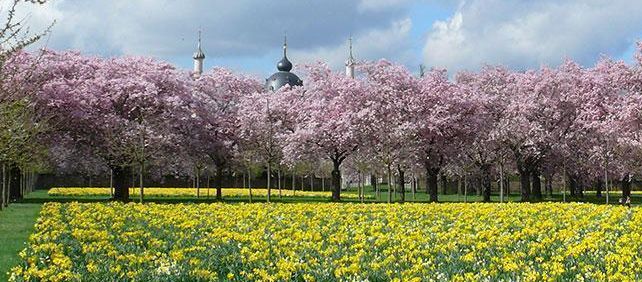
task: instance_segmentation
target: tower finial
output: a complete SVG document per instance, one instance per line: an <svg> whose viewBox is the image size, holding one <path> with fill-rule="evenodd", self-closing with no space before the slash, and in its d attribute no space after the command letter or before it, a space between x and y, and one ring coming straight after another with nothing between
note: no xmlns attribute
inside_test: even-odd
<svg viewBox="0 0 642 282"><path fill-rule="evenodd" d="M277 64L277 68L279 71L283 71L288 72L292 69L292 63L288 60L287 55L287 35L284 31L283 55L283 58Z"/></svg>
<svg viewBox="0 0 642 282"><path fill-rule="evenodd" d="M201 29L199 26L198 35L198 47L200 50L201 46Z"/></svg>
<svg viewBox="0 0 642 282"><path fill-rule="evenodd" d="M201 30L199 26L198 34L197 49L193 57L195 60L200 59L204 59L205 57L205 55L203 51L202 52L201 41Z"/></svg>
<svg viewBox="0 0 642 282"><path fill-rule="evenodd" d="M285 31L284 34L283 52L284 57L286 57L287 53L287 31Z"/></svg>
<svg viewBox="0 0 642 282"><path fill-rule="evenodd" d="M350 33L349 42L349 56L345 63L346 69L346 75L349 77L354 78L355 67L356 63L354 57L353 58L352 41L352 36Z"/></svg>
<svg viewBox="0 0 642 282"><path fill-rule="evenodd" d="M194 62L194 78L199 78L200 76L203 72L203 62L205 58L205 55L201 47L201 30L199 26L198 34L197 49L193 56Z"/></svg>
<svg viewBox="0 0 642 282"><path fill-rule="evenodd" d="M350 35L349 40L349 58L352 59L353 59L352 44L352 35Z"/></svg>

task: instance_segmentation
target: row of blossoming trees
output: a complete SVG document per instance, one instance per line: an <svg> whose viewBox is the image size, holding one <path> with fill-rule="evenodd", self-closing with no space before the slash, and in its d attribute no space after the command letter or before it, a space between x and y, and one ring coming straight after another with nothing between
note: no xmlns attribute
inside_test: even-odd
<svg viewBox="0 0 642 282"><path fill-rule="evenodd" d="M243 173L258 164L272 175L290 172L301 163L312 169L330 171L334 200L340 200L342 173L392 181L393 176L400 188L420 175L431 201L438 201L437 184L440 175L464 179L472 176L481 183L484 201L490 200L492 182L514 175L519 176L522 201L539 200L544 191L552 191L552 179L566 179L571 193L580 194L587 186L600 190L607 185L619 184L625 197L630 193L631 177L640 172L642 108L642 53L638 52L637 64L633 66L604 58L588 69L568 60L558 67L518 72L502 67L487 66L476 72L461 72L451 77L443 70L432 70L417 77L402 66L384 60L360 64L360 75L354 79L332 71L322 63L305 66L305 86L265 93L258 80L217 67L197 79L169 64L146 58L130 57L102 58L82 55L78 53L46 51L38 56L22 53L13 60L11 67L29 72L20 83L35 86L25 88L47 128L32 141L47 149L45 160L59 172L112 175L115 199L128 200L133 169L137 171L143 187L143 175L185 173L200 176L203 170L212 170L219 198L224 174ZM403 200L405 189L398 189Z"/></svg>
<svg viewBox="0 0 642 282"><path fill-rule="evenodd" d="M16 60L16 55L24 48L34 43L49 32L50 28L40 31L33 32L28 25L28 19L19 17L18 12L22 5L29 5L44 4L47 0L12 0L2 2L2 12L0 28L0 185L0 210L7 206L10 200L25 193L35 182L36 171L40 168L43 158L43 149L35 138L45 130L47 118L41 115L34 106L34 95L37 84L27 82L32 72L26 71L28 67L23 60Z"/></svg>

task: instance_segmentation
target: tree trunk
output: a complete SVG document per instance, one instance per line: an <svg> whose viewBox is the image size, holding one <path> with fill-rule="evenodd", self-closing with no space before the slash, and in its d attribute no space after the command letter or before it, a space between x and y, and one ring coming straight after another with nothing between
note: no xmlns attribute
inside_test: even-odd
<svg viewBox="0 0 642 282"><path fill-rule="evenodd" d="M2 182L0 196L1 196L0 201L0 210L1 210L6 206L5 202L6 198L6 166L4 162L2 164Z"/></svg>
<svg viewBox="0 0 642 282"><path fill-rule="evenodd" d="M392 178L391 167L389 164L387 167L387 176L388 180L387 181L388 187L387 191L388 193L387 203L391 203L392 201L392 185L393 187Z"/></svg>
<svg viewBox="0 0 642 282"><path fill-rule="evenodd" d="M414 201L416 200L417 184L417 180L413 173L411 186L412 192L412 200Z"/></svg>
<svg viewBox="0 0 642 282"><path fill-rule="evenodd" d="M504 191L505 187L504 182L505 182L504 175L504 168L503 163L504 162L500 163L500 172L499 187L500 199L500 203L503 203L504 201Z"/></svg>
<svg viewBox="0 0 642 282"><path fill-rule="evenodd" d="M9 191L10 187L9 180L9 174L8 167L4 162L3 165L3 191L4 197L3 199L4 207L8 207L9 201L9 196L10 192Z"/></svg>
<svg viewBox="0 0 642 282"><path fill-rule="evenodd" d="M396 201L397 195L397 180L394 175L394 173L391 173L391 185L393 193L391 194L393 195L392 200L393 202Z"/></svg>
<svg viewBox="0 0 642 282"><path fill-rule="evenodd" d="M511 192L511 184L510 177L505 177L505 196L510 196Z"/></svg>
<svg viewBox="0 0 642 282"><path fill-rule="evenodd" d="M467 198L468 182L468 178L466 174L464 174L463 182L464 190L463 189L464 193L464 201L465 203L467 202Z"/></svg>
<svg viewBox="0 0 642 282"><path fill-rule="evenodd" d="M332 195L332 200L335 201L340 201L341 183L341 176L340 167L341 163L339 160L333 159L333 169L331 174L332 176L332 184L333 188Z"/></svg>
<svg viewBox="0 0 642 282"><path fill-rule="evenodd" d="M430 202L437 202L438 200L438 179L439 169L433 168L426 166L426 180L427 184L426 186L429 197Z"/></svg>
<svg viewBox="0 0 642 282"><path fill-rule="evenodd" d="M271 200L271 164L269 161L267 164L267 202L269 203Z"/></svg>
<svg viewBox="0 0 642 282"><path fill-rule="evenodd" d="M604 183L601 179L598 178L596 181L596 197L601 198L602 196L602 191Z"/></svg>
<svg viewBox="0 0 642 282"><path fill-rule="evenodd" d="M279 170L281 169L277 170L277 178L278 176L277 183L278 181L277 185L278 185L279 198L282 198L282 193L281 176L281 170Z"/></svg>
<svg viewBox="0 0 642 282"><path fill-rule="evenodd" d="M521 200L523 202L528 202L530 199L530 174L528 170L523 168L518 170L520 180Z"/></svg>
<svg viewBox="0 0 642 282"><path fill-rule="evenodd" d="M140 196L139 194L140 200L139 198L140 203L143 203L144 195L144 185L143 181L144 169L144 165L142 162L139 167L139 186Z"/></svg>
<svg viewBox="0 0 642 282"><path fill-rule="evenodd" d="M372 190L376 195L377 187L377 179L375 175L376 174L371 174L370 177L370 184L372 188Z"/></svg>
<svg viewBox="0 0 642 282"><path fill-rule="evenodd" d="M223 174L223 169L222 165L216 165L215 185L216 189L216 199L218 200L222 200L222 194Z"/></svg>
<svg viewBox="0 0 642 282"><path fill-rule="evenodd" d="M21 174L22 174L20 168L15 165L10 167L9 174L9 187L10 195L9 199L14 201L19 200L23 198L21 183L22 179Z"/></svg>
<svg viewBox="0 0 642 282"><path fill-rule="evenodd" d="M361 173L359 173L358 176L358 194L360 202L362 203L364 202L364 198L363 191L364 191L363 186L363 177Z"/></svg>
<svg viewBox="0 0 642 282"><path fill-rule="evenodd" d="M476 176L478 177L475 177L475 194L477 194L477 196L481 196L482 194L483 186L484 186L482 182L482 178L480 176Z"/></svg>
<svg viewBox="0 0 642 282"><path fill-rule="evenodd" d="M541 183L540 174L539 170L535 169L534 168L531 172L531 182L532 190L531 188L532 194L534 199L539 201L542 200L542 196Z"/></svg>
<svg viewBox="0 0 642 282"><path fill-rule="evenodd" d="M571 197L575 197L578 189L577 188L578 185L577 184L576 178L572 175L569 174L569 189L570 195Z"/></svg>
<svg viewBox="0 0 642 282"><path fill-rule="evenodd" d="M247 181L249 192L249 202L252 203L252 197L253 199L252 191L251 176L251 172L248 168Z"/></svg>
<svg viewBox="0 0 642 282"><path fill-rule="evenodd" d="M483 202L490 202L491 198L491 183L490 166L483 166L482 169L482 185L483 193L482 191L483 197Z"/></svg>
<svg viewBox="0 0 642 282"><path fill-rule="evenodd" d="M118 201L125 202L129 202L129 182L132 174L130 167L125 167L117 166L112 168L113 173L113 177L114 195L113 199Z"/></svg>
<svg viewBox="0 0 642 282"><path fill-rule="evenodd" d="M113 172L113 168L110 168L110 197L113 198L114 198L114 183Z"/></svg>
<svg viewBox="0 0 642 282"><path fill-rule="evenodd" d="M401 203L405 202L405 186L404 169L403 171L399 165L398 167L398 183L400 194L400 199Z"/></svg>
<svg viewBox="0 0 642 282"><path fill-rule="evenodd" d="M208 169L206 173L207 177L206 181L207 183L207 196L205 197L209 198L210 196L210 190L211 186L210 179L210 172ZM243 174L243 181L245 187L245 177Z"/></svg>
<svg viewBox="0 0 642 282"><path fill-rule="evenodd" d="M195 180L196 186L197 198L200 198L200 168L196 168L196 175Z"/></svg>
<svg viewBox="0 0 642 282"><path fill-rule="evenodd" d="M553 191L552 184L553 174L548 174L546 178L545 179L545 189L550 197L554 196L553 195Z"/></svg>
<svg viewBox="0 0 642 282"><path fill-rule="evenodd" d="M440 174L440 179L442 190L442 195L444 195L448 194L448 184L446 176L444 174Z"/></svg>
<svg viewBox="0 0 642 282"><path fill-rule="evenodd" d="M133 170L133 168L131 168L132 171L130 171L131 180L131 184L128 186L131 188L136 187L135 176L136 176L134 171Z"/></svg>
<svg viewBox="0 0 642 282"><path fill-rule="evenodd" d="M627 174L626 177L625 175L621 181L622 197L625 200L629 197L631 196L631 180L629 176Z"/></svg>

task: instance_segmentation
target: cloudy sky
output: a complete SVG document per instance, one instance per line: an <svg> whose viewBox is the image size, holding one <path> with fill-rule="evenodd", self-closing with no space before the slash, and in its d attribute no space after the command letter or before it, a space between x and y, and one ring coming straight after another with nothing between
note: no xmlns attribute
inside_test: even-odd
<svg viewBox="0 0 642 282"><path fill-rule="evenodd" d="M321 60L340 70L347 55L347 40L352 34L356 58L360 60L373 60L384 58L405 64L414 71L422 63L430 67L446 68L450 71L478 69L482 64L504 64L516 69L523 69L556 64L566 58L572 58L587 66L592 65L602 54L631 63L636 41L642 37L642 2L638 0L446 0L420 1L392 0L280 0L276 1L228 0L191 1L167 0L121 0L99 1L73 0L51 0L43 5L22 5L20 11L34 31L56 21L50 36L32 48L45 47L58 50L72 49L101 56L138 55L150 56L171 62L181 68L191 68L198 29L203 31L203 48L206 55L205 67L222 66L264 77L275 70L275 63L279 60L284 31L288 34L289 57L296 64Z"/></svg>

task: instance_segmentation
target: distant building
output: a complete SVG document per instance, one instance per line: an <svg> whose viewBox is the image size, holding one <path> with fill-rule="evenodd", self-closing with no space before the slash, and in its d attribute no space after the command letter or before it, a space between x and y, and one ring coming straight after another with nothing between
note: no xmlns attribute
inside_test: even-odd
<svg viewBox="0 0 642 282"><path fill-rule="evenodd" d="M205 57L205 55L201 48L201 34L200 29L198 33L198 38L197 49L194 54L193 56L194 62L193 77L196 79L200 77L203 72L203 65Z"/></svg>
<svg viewBox="0 0 642 282"><path fill-rule="evenodd" d="M345 64L346 70L346 75L349 77L354 78L355 76L355 68L356 62L353 56L352 49L352 37L350 37L349 40L349 54L348 59L347 59Z"/></svg>
<svg viewBox="0 0 642 282"><path fill-rule="evenodd" d="M291 62L287 59L287 39L285 37L283 47L283 57L277 64L277 68L278 72L274 73L270 77L266 79L265 88L266 91L275 91L282 87L286 85L295 86L303 86L303 81L295 74L290 72L293 66Z"/></svg>

